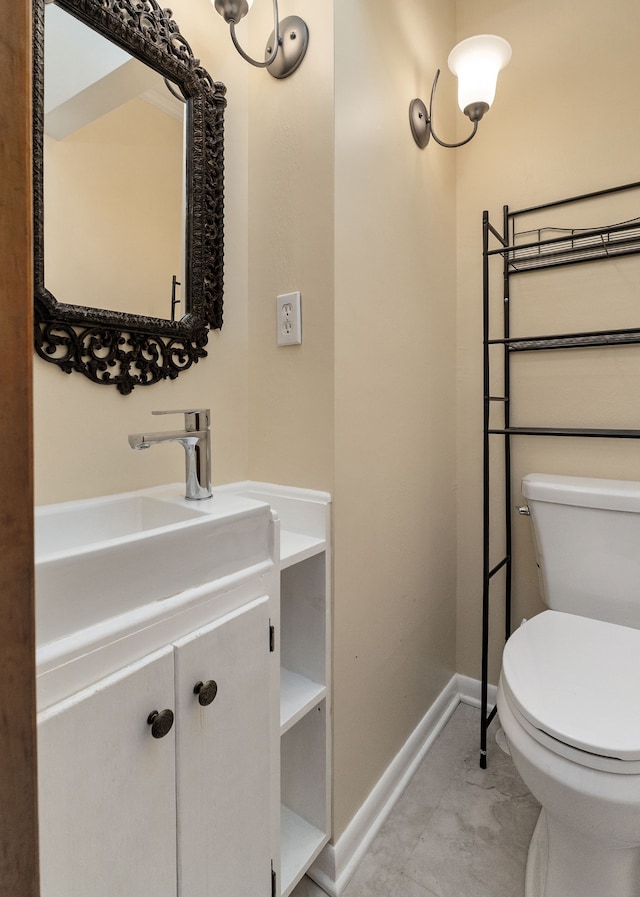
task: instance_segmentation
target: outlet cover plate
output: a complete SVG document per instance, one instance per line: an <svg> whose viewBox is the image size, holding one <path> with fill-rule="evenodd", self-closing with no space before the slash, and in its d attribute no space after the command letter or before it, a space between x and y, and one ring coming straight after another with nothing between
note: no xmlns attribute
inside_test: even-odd
<svg viewBox="0 0 640 897"><path fill-rule="evenodd" d="M277 296L277 342L278 346L298 345L302 342L301 319L301 304L300 291Z"/></svg>

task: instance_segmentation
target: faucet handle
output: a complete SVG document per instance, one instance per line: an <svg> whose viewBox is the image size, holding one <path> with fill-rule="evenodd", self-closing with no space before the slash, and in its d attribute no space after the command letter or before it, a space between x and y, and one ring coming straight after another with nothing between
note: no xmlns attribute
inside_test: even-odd
<svg viewBox="0 0 640 897"><path fill-rule="evenodd" d="M152 415L184 414L185 418L185 430L190 432L207 429L210 424L210 409L176 409L174 410L158 410L152 411Z"/></svg>

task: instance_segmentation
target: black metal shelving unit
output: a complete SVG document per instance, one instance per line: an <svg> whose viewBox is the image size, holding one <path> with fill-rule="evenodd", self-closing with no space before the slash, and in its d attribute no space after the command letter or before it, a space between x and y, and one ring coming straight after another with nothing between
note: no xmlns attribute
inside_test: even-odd
<svg viewBox="0 0 640 897"><path fill-rule="evenodd" d="M636 192L632 199L640 212L640 181L612 188L513 211L503 206L502 232L491 224L488 212L483 213L483 374L484 395L483 498L483 582L480 767L487 768L487 730L496 713L496 706L489 710L488 693L488 664L492 587L497 573L504 569L505 642L511 633L511 602L513 557L511 464L513 439L518 436L545 437L594 437L640 439L640 429L533 427L511 426L511 360L513 353L640 344L640 326L633 328L522 336L512 335L510 317L511 281L530 272L640 254L640 217L599 228L574 228L538 227L520 231L521 222L551 210L596 200L606 208L606 200L618 194ZM492 527L490 508L492 484L490 478L492 445L496 439L501 442L503 451L504 526L504 554L492 565L490 546ZM497 326L492 319L490 269L495 261L502 264L503 307ZM504 395L491 395L494 347L502 347L502 380ZM492 425L492 411L495 407L502 416L501 426ZM491 336L496 328L502 334L498 337Z"/></svg>

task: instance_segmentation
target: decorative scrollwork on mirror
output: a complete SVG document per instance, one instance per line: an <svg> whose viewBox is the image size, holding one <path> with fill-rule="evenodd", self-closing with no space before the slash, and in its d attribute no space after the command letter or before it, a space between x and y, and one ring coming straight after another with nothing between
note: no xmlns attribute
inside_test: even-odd
<svg viewBox="0 0 640 897"><path fill-rule="evenodd" d="M182 196L184 225L181 230L184 288L184 315L178 320L128 311L125 297L115 303L119 310L98 307L91 286L83 288L84 304L70 304L63 295L55 296L45 284L44 95L45 61L45 3L51 0L33 0L34 132L34 289L35 348L38 355L67 373L77 371L96 383L115 386L125 396L135 387L174 378L205 356L209 329L222 327L223 275L223 111L226 104L224 84L214 81L197 60L168 9L161 9L156 0L56 0L54 4L160 75L175 97L177 87L185 108L185 137ZM65 244L64 266L75 266L78 248ZM108 260L115 267L120 263L117 253ZM135 164L145 165L144 157Z"/></svg>

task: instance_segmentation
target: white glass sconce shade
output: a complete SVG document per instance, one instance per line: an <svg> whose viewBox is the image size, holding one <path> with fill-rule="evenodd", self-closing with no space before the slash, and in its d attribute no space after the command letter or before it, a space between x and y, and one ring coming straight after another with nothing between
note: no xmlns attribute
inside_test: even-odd
<svg viewBox="0 0 640 897"><path fill-rule="evenodd" d="M468 115L469 109L481 105L488 109L494 101L498 74L508 63L511 57L511 48L508 42L501 37L483 34L475 36L462 41L453 48L448 58L449 69L458 77L458 101L460 109Z"/></svg>

